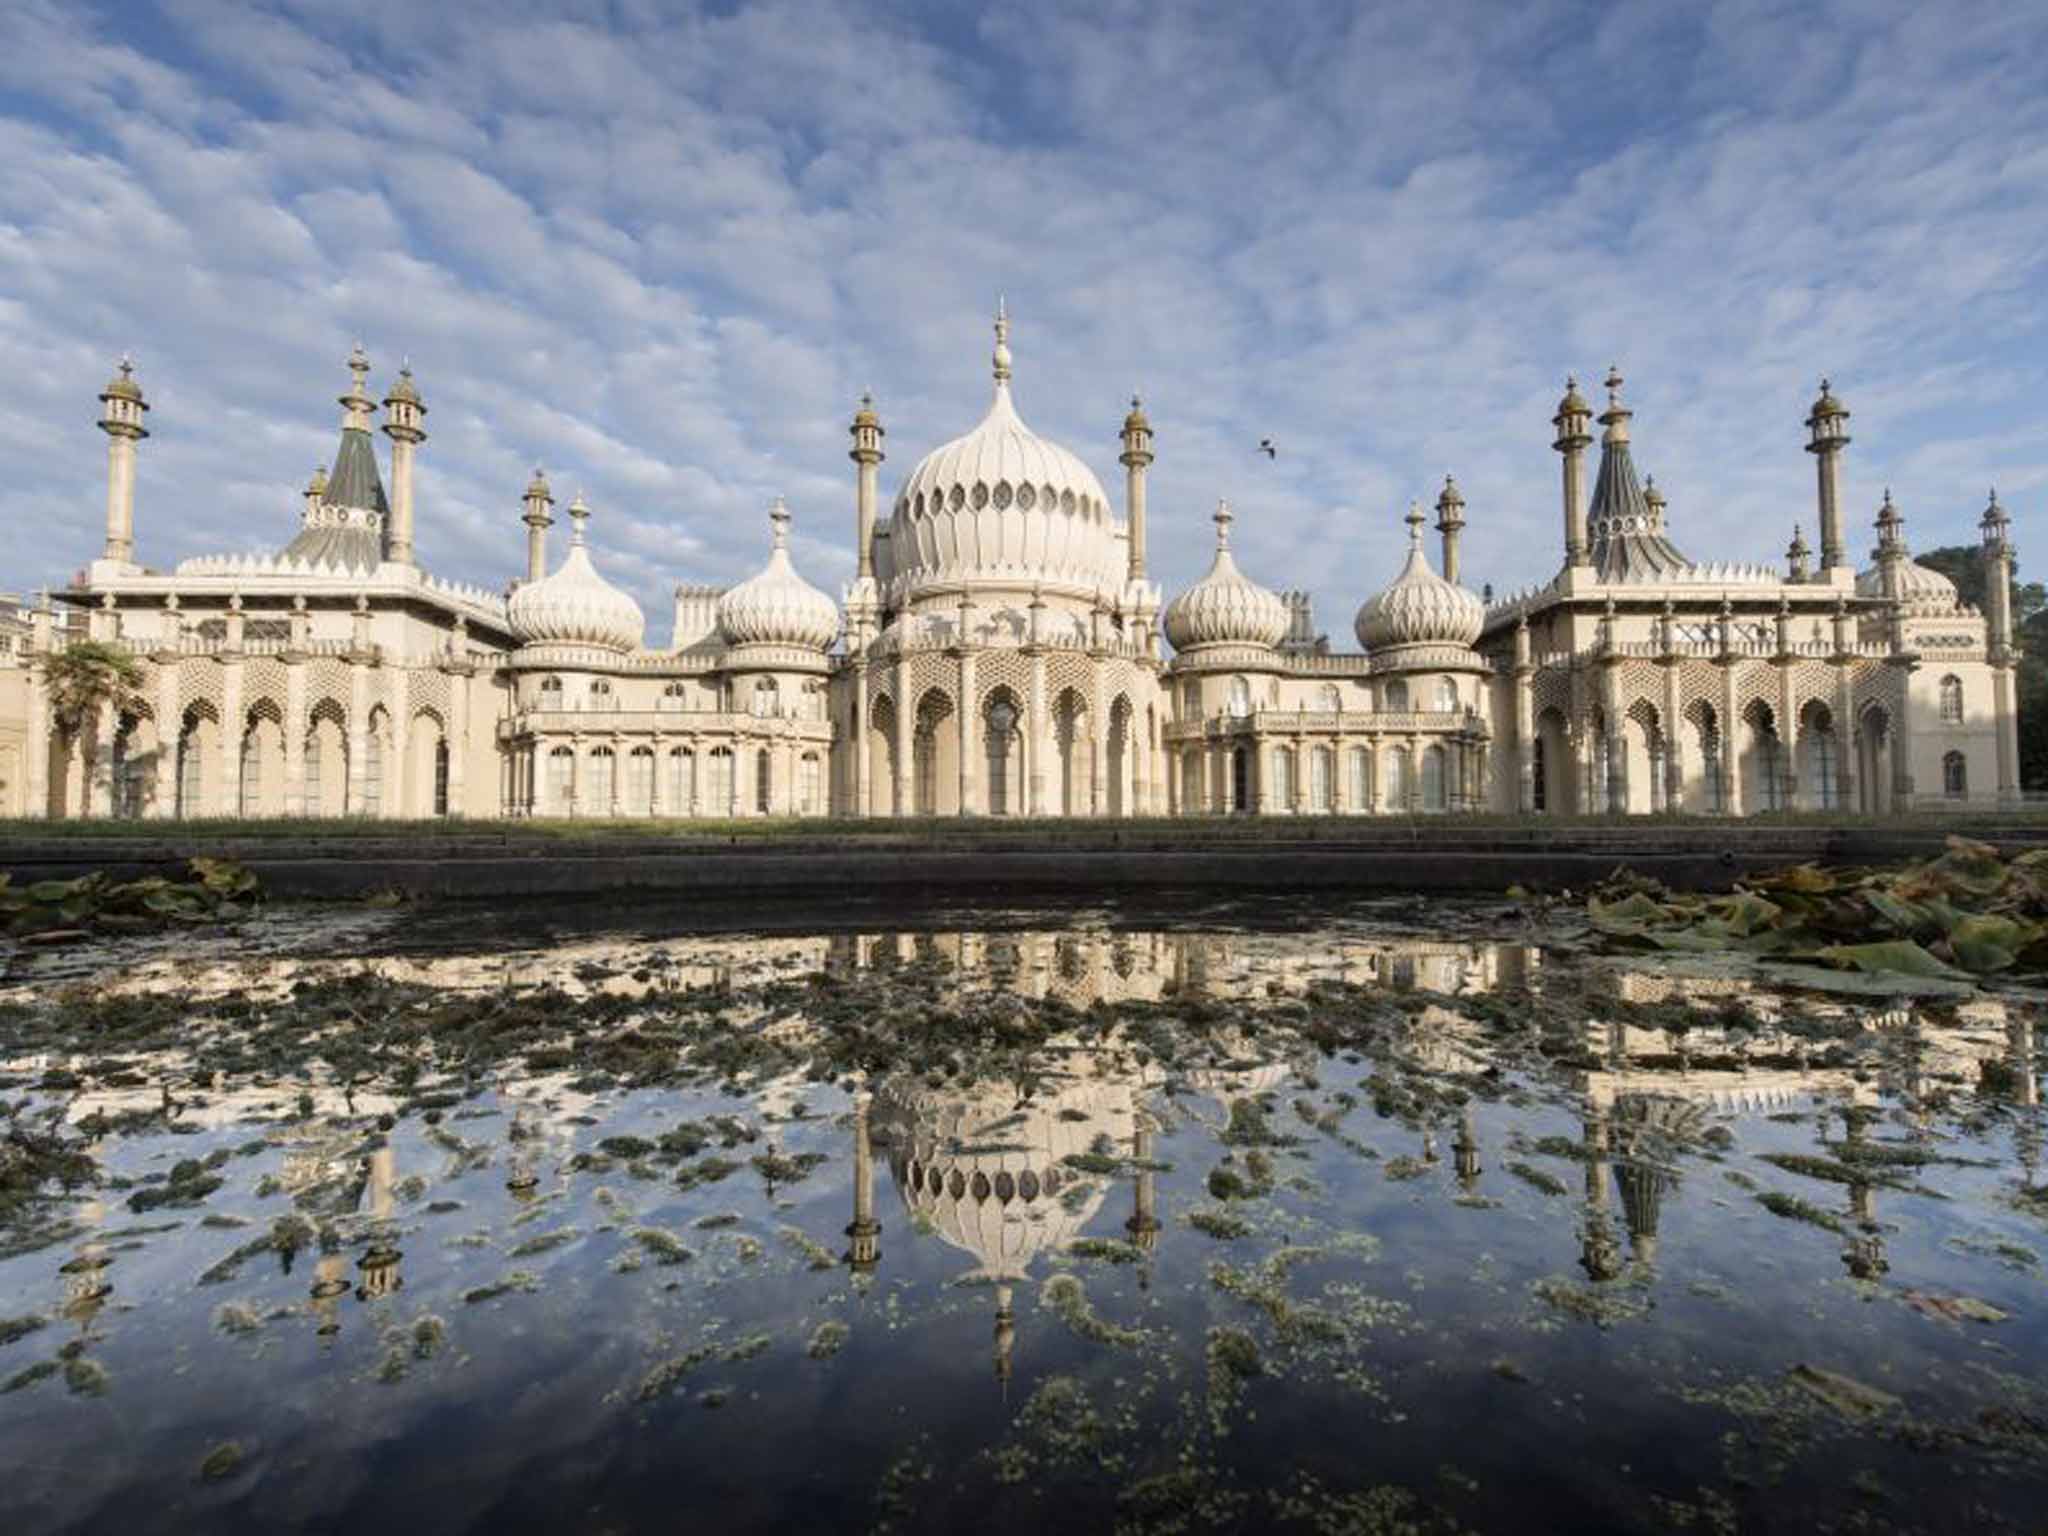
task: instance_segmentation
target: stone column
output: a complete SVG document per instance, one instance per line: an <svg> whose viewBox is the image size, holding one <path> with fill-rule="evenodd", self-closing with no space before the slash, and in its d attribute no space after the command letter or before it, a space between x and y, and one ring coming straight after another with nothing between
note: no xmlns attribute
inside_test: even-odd
<svg viewBox="0 0 2048 1536"><path fill-rule="evenodd" d="M794 737L785 733L782 742L780 783L774 798L774 805L780 815L793 816L798 813L797 744Z"/></svg>
<svg viewBox="0 0 2048 1536"><path fill-rule="evenodd" d="M1026 736L1029 794L1029 814L1043 817L1045 809L1044 736L1047 724L1046 683L1046 663L1043 651L1034 651L1031 657L1030 698L1028 702L1029 724Z"/></svg>
<svg viewBox="0 0 2048 1536"><path fill-rule="evenodd" d="M1107 814L1108 808L1106 767L1104 746L1106 734L1111 727L1105 704L1105 658L1098 652L1091 661L1091 725L1089 749L1090 755L1090 815L1098 818Z"/></svg>
<svg viewBox="0 0 2048 1536"><path fill-rule="evenodd" d="M1405 808L1411 814L1419 813L1423 807L1422 790L1422 745L1418 735L1410 734L1407 739L1408 767L1406 790L1407 804Z"/></svg>
<svg viewBox="0 0 2048 1536"><path fill-rule="evenodd" d="M88 814L106 819L113 814L113 787L112 772L114 743L118 724L112 707L103 704L96 709L90 727L94 737L92 763L86 787Z"/></svg>
<svg viewBox="0 0 2048 1536"><path fill-rule="evenodd" d="M1912 809L1916 791L1912 763L1913 717L1909 695L1911 673L1916 663L1910 656L1900 656L1896 651L1886 664L1895 667L1899 676L1898 695L1900 703L1894 712L1892 738L1892 807L1895 811Z"/></svg>
<svg viewBox="0 0 2048 1536"><path fill-rule="evenodd" d="M1514 679L1515 740L1517 795L1517 806L1524 814L1535 813L1535 733L1533 703L1533 668L1518 667ZM1550 777L1555 780L1556 765L1550 765ZM1548 807L1554 813L1555 805Z"/></svg>
<svg viewBox="0 0 2048 1536"><path fill-rule="evenodd" d="M283 811L288 818L307 814L305 803L305 740L307 729L305 694L306 690L305 661L301 654L294 652L285 657L286 695L283 724L285 772Z"/></svg>
<svg viewBox="0 0 2048 1536"><path fill-rule="evenodd" d="M365 811L366 800L364 792L366 763L367 724L369 707L368 668L366 660L359 652L350 658L350 701L346 735L345 789L344 808L346 815L360 815ZM323 761L323 779L329 768Z"/></svg>
<svg viewBox="0 0 2048 1536"><path fill-rule="evenodd" d="M49 790L48 775L53 729L50 715L47 685L42 663L49 653L51 643L47 621L39 618L37 628L37 644L28 666L26 737L24 743L24 815L36 819L46 818L49 810Z"/></svg>
<svg viewBox="0 0 2048 1536"><path fill-rule="evenodd" d="M409 748L410 714L406 670L384 670L389 691L390 749L385 762L381 812L384 819L403 817L413 812L416 789L412 783L413 769Z"/></svg>
<svg viewBox="0 0 2048 1536"><path fill-rule="evenodd" d="M1210 776L1207 787L1210 804L1216 814L1227 814L1232 808L1231 797L1234 787L1234 745L1226 740L1211 744L1209 751Z"/></svg>
<svg viewBox="0 0 2048 1536"><path fill-rule="evenodd" d="M156 710L158 743L153 816L169 819L177 815L176 790L177 750L183 723L177 712L177 669L182 664L175 655L160 652L156 671L157 691ZM30 740L37 739L31 715Z"/></svg>
<svg viewBox="0 0 2048 1536"><path fill-rule="evenodd" d="M980 807L975 767L977 748L977 715L975 702L977 687L977 656L971 649L964 649L959 661L958 742L958 809L961 816L978 815Z"/></svg>
<svg viewBox="0 0 2048 1536"><path fill-rule="evenodd" d="M1366 748L1368 756L1368 769L1366 781L1366 803L1363 808L1367 815L1376 815L1381 812L1384 768L1380 755L1381 747L1380 737L1369 732L1366 737Z"/></svg>
<svg viewBox="0 0 2048 1536"><path fill-rule="evenodd" d="M2001 805L2010 806L2019 803L2021 791L2018 746L2018 710L2016 692L2016 667L2009 655L1993 672L1993 684L1998 766L1998 792Z"/></svg>
<svg viewBox="0 0 2048 1536"><path fill-rule="evenodd" d="M448 676L449 705L447 811L451 818L465 817L469 812L466 769L469 741L470 693L474 672L465 664L450 670ZM656 781L658 786L661 763L656 757Z"/></svg>
<svg viewBox="0 0 2048 1536"><path fill-rule="evenodd" d="M1779 699L1778 710L1780 747L1781 805L1788 810L1803 809L1798 772L1798 746L1801 729L1795 710L1795 663L1782 647L1777 665L1779 673Z"/></svg>
<svg viewBox="0 0 2048 1536"><path fill-rule="evenodd" d="M1660 723L1664 741L1664 799L1666 812L1678 812L1684 809L1684 771L1682 757L1682 727L1679 665L1674 658L1664 661L1664 706Z"/></svg>
<svg viewBox="0 0 2048 1536"><path fill-rule="evenodd" d="M1724 814L1738 816L1742 814L1740 753L1741 729L1736 713L1738 665L1733 661L1723 659L1722 700L1720 715L1720 767Z"/></svg>
<svg viewBox="0 0 2048 1536"><path fill-rule="evenodd" d="M915 766L912 757L915 702L910 697L910 659L899 650L894 672L895 712L895 751L891 800L894 816L901 817L912 815Z"/></svg>
<svg viewBox="0 0 2048 1536"><path fill-rule="evenodd" d="M221 763L219 802L213 809L216 815L237 816L241 814L243 745L248 726L243 705L244 683L244 664L238 649L222 658Z"/></svg>

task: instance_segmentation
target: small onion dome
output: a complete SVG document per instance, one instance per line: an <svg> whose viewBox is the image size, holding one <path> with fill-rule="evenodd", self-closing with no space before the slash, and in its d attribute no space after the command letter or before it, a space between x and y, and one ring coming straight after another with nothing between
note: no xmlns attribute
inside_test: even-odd
<svg viewBox="0 0 2048 1536"><path fill-rule="evenodd" d="M551 489L541 468L537 467L524 493L524 499L529 500L540 499L552 502Z"/></svg>
<svg viewBox="0 0 2048 1536"><path fill-rule="evenodd" d="M585 524L590 512L579 496L569 509L573 527L570 549L561 567L541 580L519 587L508 603L508 625L521 644L563 643L589 645L622 652L633 650L641 643L645 619L634 599L599 575L591 562L585 539Z"/></svg>
<svg viewBox="0 0 2048 1536"><path fill-rule="evenodd" d="M873 398L871 392L863 392L852 423L855 428L880 426L879 418L874 408Z"/></svg>
<svg viewBox="0 0 2048 1536"><path fill-rule="evenodd" d="M1813 419L1820 420L1850 415L1846 405L1832 393L1829 381L1823 378L1820 387L1820 392L1813 405L1810 414Z"/></svg>
<svg viewBox="0 0 2048 1536"><path fill-rule="evenodd" d="M324 496L328 487L328 476L324 466L317 466L306 488L306 494L310 497Z"/></svg>
<svg viewBox="0 0 2048 1536"><path fill-rule="evenodd" d="M386 399L387 404L394 401L419 405L421 398L408 363L402 363L400 369Z"/></svg>
<svg viewBox="0 0 2048 1536"><path fill-rule="evenodd" d="M1131 400L1131 409L1123 422L1123 431L1127 433L1135 431L1151 431L1150 423L1142 407L1140 399L1135 393Z"/></svg>
<svg viewBox="0 0 2048 1536"><path fill-rule="evenodd" d="M103 391L102 399L115 398L139 402L143 400L143 392L134 379L132 359L124 355L120 360L117 371Z"/></svg>
<svg viewBox="0 0 2048 1536"><path fill-rule="evenodd" d="M1237 569L1229 549L1229 527L1234 518L1226 501L1219 501L1214 517L1217 529L1217 547L1210 570L1200 581L1174 598L1167 606L1162 617L1168 639L1178 651L1213 645L1275 646L1286 633L1291 619L1285 603L1279 596L1249 579Z"/></svg>
<svg viewBox="0 0 2048 1536"><path fill-rule="evenodd" d="M1421 536L1423 517L1413 506L1406 519L1409 525L1409 550L1404 568L1389 586L1366 600L1355 616L1354 629L1359 641L1369 652L1411 645L1443 645L1468 646L1479 637L1484 621L1484 606L1478 596L1438 575L1428 563Z"/></svg>
<svg viewBox="0 0 2048 1536"><path fill-rule="evenodd" d="M769 561L757 575L723 593L717 605L717 622L726 643L795 646L822 650L833 644L840 627L840 612L832 599L803 579L793 568L787 551L787 530L791 515L779 497L768 515L775 532Z"/></svg>
<svg viewBox="0 0 2048 1536"><path fill-rule="evenodd" d="M1575 376L1570 376L1567 381L1567 389L1559 404L1556 415L1560 417L1575 415L1590 415L1590 407L1579 391Z"/></svg>

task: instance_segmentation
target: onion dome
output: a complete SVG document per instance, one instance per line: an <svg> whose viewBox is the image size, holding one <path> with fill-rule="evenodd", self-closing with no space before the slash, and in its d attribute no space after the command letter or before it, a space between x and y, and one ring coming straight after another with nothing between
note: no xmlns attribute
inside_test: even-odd
<svg viewBox="0 0 2048 1536"><path fill-rule="evenodd" d="M143 401L143 392L134 379L132 359L125 355L120 359L117 371L102 392L101 401L112 399L139 402Z"/></svg>
<svg viewBox="0 0 2048 1536"><path fill-rule="evenodd" d="M1566 393L1560 401L1556 414L1558 418L1574 416L1591 416L1590 407L1578 389L1575 376L1568 377Z"/></svg>
<svg viewBox="0 0 2048 1536"><path fill-rule="evenodd" d="M1845 404L1833 394L1828 379L1822 379L1820 391L1810 411L1810 417L1816 421L1839 417L1846 417L1850 414Z"/></svg>
<svg viewBox="0 0 2048 1536"><path fill-rule="evenodd" d="M1406 520L1409 526L1409 550L1404 568L1391 584L1365 601L1355 616L1354 629L1359 642L1370 652L1409 646L1470 646L1480 635L1484 620L1484 605L1474 593L1441 577L1430 567L1422 541L1423 515L1412 505Z"/></svg>
<svg viewBox="0 0 2048 1536"><path fill-rule="evenodd" d="M1036 582L1092 594L1123 589L1128 561L1113 521L1110 502L1095 474L1074 453L1033 433L1018 415L1011 397L1007 315L998 309L994 361L995 392L986 416L972 431L928 453L911 472L896 499L888 530L892 576L900 591L912 592L924 584L955 586L974 581L1020 587Z"/></svg>
<svg viewBox="0 0 2048 1536"><path fill-rule="evenodd" d="M1219 501L1214 517L1217 529L1216 551L1209 572L1193 586L1176 596L1167 606L1162 617L1168 639L1177 651L1220 645L1275 647L1288 630L1291 619L1286 604L1278 595L1248 578L1236 567L1229 548L1229 526L1234 519L1227 502Z"/></svg>
<svg viewBox="0 0 2048 1536"><path fill-rule="evenodd" d="M787 530L791 515L779 497L768 515L774 530L773 548L766 566L757 575L725 592L717 604L718 627L727 644L796 646L824 650L836 640L840 625L839 609L830 597L804 580L793 568L787 551Z"/></svg>
<svg viewBox="0 0 2048 1536"><path fill-rule="evenodd" d="M1134 394L1131 400L1131 409L1124 420L1123 429L1125 433L1151 430L1149 420L1144 411L1139 397Z"/></svg>
<svg viewBox="0 0 2048 1536"><path fill-rule="evenodd" d="M408 361L403 363L386 397L386 405L394 401L416 405L420 404L421 398Z"/></svg>
<svg viewBox="0 0 2048 1536"><path fill-rule="evenodd" d="M522 645L549 644L587 645L623 652L638 648L644 631L644 615L632 598L600 576L592 564L586 544L585 526L590 511L579 496L568 509L573 529L569 551L561 567L543 579L523 585L514 592L508 603L508 625Z"/></svg>
<svg viewBox="0 0 2048 1536"><path fill-rule="evenodd" d="M1898 594L1907 607L1923 611L1948 611L1960 601L1957 588L1948 577L1911 559L1904 533L1904 519L1887 488L1875 523L1880 537L1872 565L1857 574L1856 591L1859 597L1887 598L1885 567L1895 562L1898 567Z"/></svg>

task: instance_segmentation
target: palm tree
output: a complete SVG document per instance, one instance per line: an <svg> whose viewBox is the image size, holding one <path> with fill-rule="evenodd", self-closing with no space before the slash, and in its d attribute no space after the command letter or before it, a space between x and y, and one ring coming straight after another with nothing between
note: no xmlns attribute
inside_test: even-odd
<svg viewBox="0 0 2048 1536"><path fill-rule="evenodd" d="M97 768L98 736L97 723L102 708L109 709L116 722L139 711L144 674L140 665L124 648L100 640L74 640L62 649L43 655L41 662L53 725L63 738L79 743L86 768L86 782L90 783Z"/></svg>

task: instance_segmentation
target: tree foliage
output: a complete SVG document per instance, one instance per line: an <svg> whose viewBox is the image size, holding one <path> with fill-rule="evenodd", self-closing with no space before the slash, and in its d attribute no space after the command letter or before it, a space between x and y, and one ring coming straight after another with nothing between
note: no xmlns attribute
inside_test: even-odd
<svg viewBox="0 0 2048 1536"><path fill-rule="evenodd" d="M2048 790L2048 589L2040 582L2020 582L2015 558L2012 597L2014 640L2021 653L2016 668L2021 783L2025 790ZM1963 602L1986 609L1985 563L1979 545L1958 545L1936 548L1916 556L1916 562L1953 580Z"/></svg>
<svg viewBox="0 0 2048 1536"><path fill-rule="evenodd" d="M140 705L143 669L126 650L104 641L78 640L43 658L42 665L53 722L63 735L75 737L88 730L102 706L110 706L117 717L134 712Z"/></svg>

